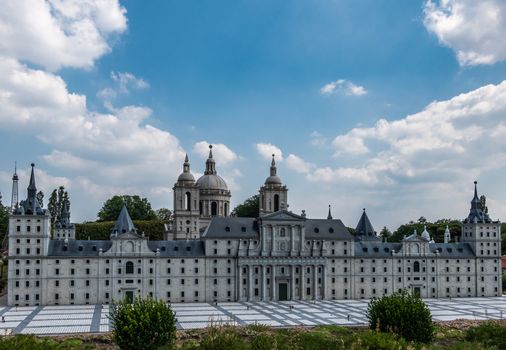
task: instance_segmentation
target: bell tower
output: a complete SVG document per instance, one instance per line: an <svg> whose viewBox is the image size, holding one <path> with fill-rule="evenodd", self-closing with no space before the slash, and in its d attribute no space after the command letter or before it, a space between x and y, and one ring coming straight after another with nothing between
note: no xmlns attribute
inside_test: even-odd
<svg viewBox="0 0 506 350"><path fill-rule="evenodd" d="M194 177L190 171L190 164L187 154L183 166L183 170L173 188L174 221L173 226L174 239L194 239L199 238L199 190L195 183Z"/></svg>
<svg viewBox="0 0 506 350"><path fill-rule="evenodd" d="M279 176L277 176L277 169L275 161L275 156L273 153L270 170L270 175L265 181L264 185L260 189L259 207L260 215L275 212L281 210L287 210L288 206L287 199L288 192L288 188L283 184Z"/></svg>

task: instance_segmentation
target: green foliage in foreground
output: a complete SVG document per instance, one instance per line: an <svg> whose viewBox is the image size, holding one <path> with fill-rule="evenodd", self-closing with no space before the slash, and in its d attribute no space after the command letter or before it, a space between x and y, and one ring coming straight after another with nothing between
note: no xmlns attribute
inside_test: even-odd
<svg viewBox="0 0 506 350"><path fill-rule="evenodd" d="M506 324L497 322L482 323L480 326L463 330L459 326L437 325L437 331L433 342L429 344L410 342L395 334L379 332L364 328L352 328L336 326L320 326L312 328L288 328L282 329L259 325L253 325L242 327L225 326L221 327L212 326L206 329L185 331L180 333L176 345L171 341L157 348L154 344L152 349L213 350L362 350L440 350L446 349L453 350L505 350ZM64 339L60 338L40 337L21 335L0 337L0 350L12 349L21 350L86 350L91 349L108 350L117 349L108 335ZM143 330L138 330L134 335L140 334ZM152 345L147 345L138 349L147 348Z"/></svg>
<svg viewBox="0 0 506 350"><path fill-rule="evenodd" d="M495 323L487 322L482 324L477 327L471 328L466 331L465 338L468 341L480 343L488 347L493 348L499 350L506 350L506 326Z"/></svg>
<svg viewBox="0 0 506 350"><path fill-rule="evenodd" d="M162 348L170 348L174 342L176 337L176 324L175 315L170 306L161 300L147 299L136 298L132 304L129 303L125 300L121 302L112 304L109 317L111 321L112 334L114 342L123 350L148 350Z"/></svg>
<svg viewBox="0 0 506 350"><path fill-rule="evenodd" d="M373 298L369 303L367 310L367 317L370 328L383 332L395 333L410 341L415 341L425 343L429 343L433 340L435 331L430 311L428 307L421 298L405 291L384 296L381 298Z"/></svg>
<svg viewBox="0 0 506 350"><path fill-rule="evenodd" d="M0 337L0 350L72 350L87 350L96 348L93 344L88 344L79 339L67 339L62 341L58 341L47 337L41 338L29 335L17 335L10 337Z"/></svg>

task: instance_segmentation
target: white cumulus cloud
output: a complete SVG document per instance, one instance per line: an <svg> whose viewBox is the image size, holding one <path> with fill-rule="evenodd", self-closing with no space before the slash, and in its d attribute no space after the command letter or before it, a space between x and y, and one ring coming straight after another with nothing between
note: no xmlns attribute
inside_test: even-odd
<svg viewBox="0 0 506 350"><path fill-rule="evenodd" d="M366 183L393 183L405 181L439 181L445 178L461 178L499 167L506 158L502 150L506 148L506 122L504 118L506 111L506 81L496 85L488 85L445 101L432 102L422 111L398 120L389 121L381 119L372 127L355 128L345 134L337 136L332 143L337 157L362 155L360 166L333 169L329 168L318 168L309 176L310 180L332 182L347 178Z"/></svg>
<svg viewBox="0 0 506 350"><path fill-rule="evenodd" d="M504 38L506 31L506 2L502 0L429 0L425 3L424 12L424 23L428 31L434 33L442 44L455 50L460 66L468 66L484 64L492 64L506 59L506 42Z"/></svg>
<svg viewBox="0 0 506 350"><path fill-rule="evenodd" d="M91 68L97 59L111 50L107 39L112 35L124 32L127 26L126 11L116 0L7 0L2 2L2 9L0 13L0 51L2 55L28 61L54 71L64 67Z"/></svg>
<svg viewBox="0 0 506 350"><path fill-rule="evenodd" d="M306 174L310 172L313 167L314 169L314 164L310 163L306 161L300 157L294 154L290 154L286 157L285 161L287 168L296 171L296 172Z"/></svg>
<svg viewBox="0 0 506 350"><path fill-rule="evenodd" d="M232 151L229 147L223 144L212 144L213 158L216 160L217 164L221 164L225 165L231 163L239 158L236 153ZM203 159L207 159L209 154L209 147L210 143L206 141L201 141L196 143L195 143L193 148L193 152L199 155Z"/></svg>
<svg viewBox="0 0 506 350"><path fill-rule="evenodd" d="M280 148L270 143L257 143L255 146L258 154L264 158L270 160L272 159L272 155L274 154L277 162L278 160L279 162L283 161L283 154Z"/></svg>
<svg viewBox="0 0 506 350"><path fill-rule="evenodd" d="M341 92L348 96L361 96L367 94L367 90L363 86L357 85L350 81L342 79L337 80L329 83L325 85L320 89L320 93L324 95L329 95L336 92Z"/></svg>

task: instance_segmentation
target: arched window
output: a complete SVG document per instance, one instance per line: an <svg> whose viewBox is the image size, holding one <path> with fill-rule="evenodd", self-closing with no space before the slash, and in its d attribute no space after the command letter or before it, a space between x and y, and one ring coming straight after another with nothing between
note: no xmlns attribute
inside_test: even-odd
<svg viewBox="0 0 506 350"><path fill-rule="evenodd" d="M187 210L191 210L191 194L190 192L186 192L185 197L185 209Z"/></svg>
<svg viewBox="0 0 506 350"><path fill-rule="evenodd" d="M125 269L127 274L133 274L134 272L134 266L133 262L129 261L126 264L126 269Z"/></svg>
<svg viewBox="0 0 506 350"><path fill-rule="evenodd" d="M413 265L413 271L416 272L420 272L420 263L417 261L415 261Z"/></svg>
<svg viewBox="0 0 506 350"><path fill-rule="evenodd" d="M228 203L224 203L224 216L228 216Z"/></svg>
<svg viewBox="0 0 506 350"><path fill-rule="evenodd" d="M211 216L216 216L218 211L218 207L217 202L212 202L211 205Z"/></svg>
<svg viewBox="0 0 506 350"><path fill-rule="evenodd" d="M274 212L279 211L279 196L280 195L276 194L274 196Z"/></svg>
<svg viewBox="0 0 506 350"><path fill-rule="evenodd" d="M203 213L203 204L201 200L199 203L199 210L201 216Z"/></svg>
<svg viewBox="0 0 506 350"><path fill-rule="evenodd" d="M285 237L286 235L286 233L285 228L281 228L280 231L280 237Z"/></svg>

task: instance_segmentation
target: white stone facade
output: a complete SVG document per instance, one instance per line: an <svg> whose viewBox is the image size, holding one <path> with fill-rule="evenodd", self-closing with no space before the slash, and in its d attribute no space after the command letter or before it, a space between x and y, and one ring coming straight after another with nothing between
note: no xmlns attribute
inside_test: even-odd
<svg viewBox="0 0 506 350"><path fill-rule="evenodd" d="M355 299L377 297L404 289L428 298L499 296L502 292L500 258L500 223L492 221L474 197L469 215L462 223L462 235L459 243L435 243L423 235L414 234L397 243L385 243L377 238L364 211L357 227L358 236L352 236L340 220L332 219L331 215L326 219L307 219L280 207L278 211L266 210L257 218L239 218L216 214L196 239L152 241L138 234L125 208L120 215L109 241L77 241L74 232L65 232L65 239L51 238L50 215L32 201L36 181L31 178L28 197L11 215L9 221L9 261L8 304L12 306L110 303L115 300L137 296L152 297L172 302L205 302L318 299ZM274 184L262 187L260 194L269 199ZM72 225L60 225L66 230L74 230ZM194 219L192 206L188 215ZM281 197L287 199L286 190Z"/></svg>

